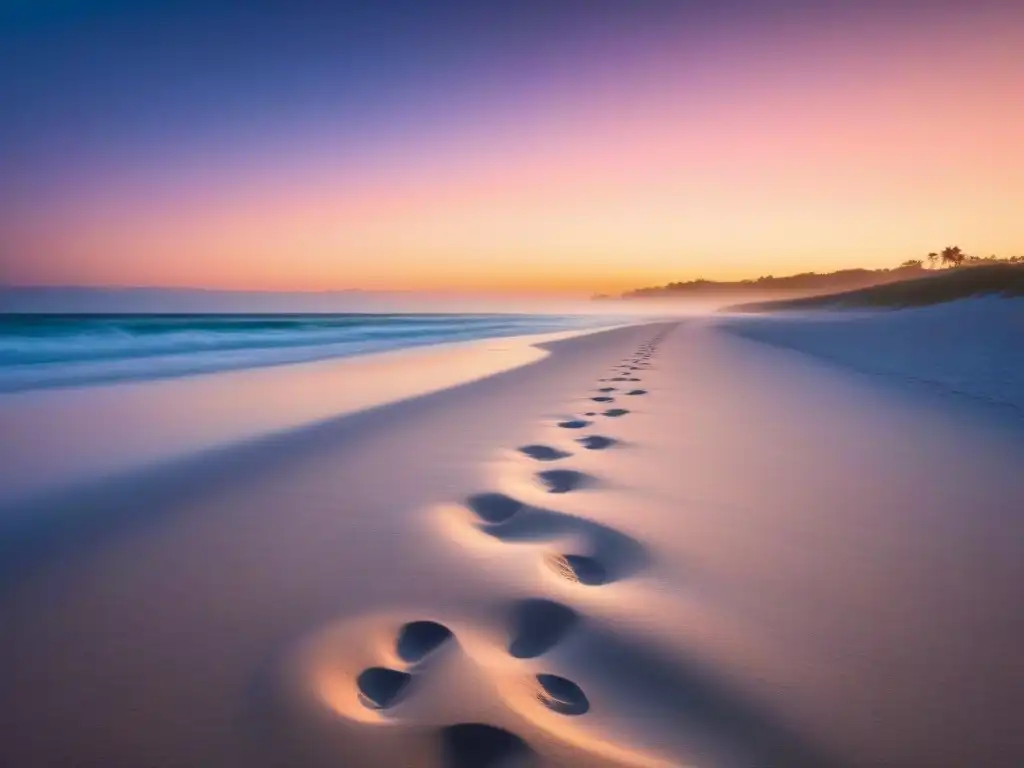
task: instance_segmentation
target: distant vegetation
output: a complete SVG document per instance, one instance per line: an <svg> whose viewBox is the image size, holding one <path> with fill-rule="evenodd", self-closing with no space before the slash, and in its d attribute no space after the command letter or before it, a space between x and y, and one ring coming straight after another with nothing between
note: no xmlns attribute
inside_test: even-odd
<svg viewBox="0 0 1024 768"><path fill-rule="evenodd" d="M894 269L847 269L829 273L808 272L789 276L777 277L771 275L739 281L715 281L700 279L683 282L674 282L661 286L642 288L623 293L621 297L625 299L668 298L694 298L739 297L745 294L774 294L782 298L794 298L850 291L925 277L932 272L947 268L970 267L998 264L1024 264L1024 255L1006 258L969 256L959 246L948 246L940 251L929 253L924 259L908 259ZM614 297L601 294L594 299L609 299Z"/></svg>
<svg viewBox="0 0 1024 768"><path fill-rule="evenodd" d="M965 259L954 264L962 268L930 271L923 276L898 282L883 284L857 290L792 299L759 302L729 307L728 311L755 312L820 308L894 308L931 305L961 299L984 296L1024 297L1024 258L1017 257L1013 259L969 261Z"/></svg>
<svg viewBox="0 0 1024 768"><path fill-rule="evenodd" d="M733 296L748 293L767 293L806 294L857 288L919 276L926 271L921 263L890 269L850 269L829 273L817 273L811 272L781 277L769 276L737 281L715 281L700 279L684 282L673 282L663 286L642 288L624 293L621 298L630 299L659 298L696 298L718 296Z"/></svg>
<svg viewBox="0 0 1024 768"><path fill-rule="evenodd" d="M942 251L929 253L926 258L932 268L944 267L976 266L988 264L1019 264L1024 263L1024 255L1004 258L1000 258L994 255L987 257L965 254L959 246L947 246Z"/></svg>

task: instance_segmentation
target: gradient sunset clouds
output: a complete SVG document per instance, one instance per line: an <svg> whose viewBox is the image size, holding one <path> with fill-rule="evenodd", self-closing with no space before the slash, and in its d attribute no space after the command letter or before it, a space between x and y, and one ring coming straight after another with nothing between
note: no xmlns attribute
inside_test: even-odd
<svg viewBox="0 0 1024 768"><path fill-rule="evenodd" d="M1024 5L1015 3L597 2L292 4L242 3L26 3L3 11L0 53L4 116L0 135L0 284L150 285L289 290L354 288L573 291L614 290L698 276L728 278L856 266L890 266L954 242L980 255L1024 253Z"/></svg>

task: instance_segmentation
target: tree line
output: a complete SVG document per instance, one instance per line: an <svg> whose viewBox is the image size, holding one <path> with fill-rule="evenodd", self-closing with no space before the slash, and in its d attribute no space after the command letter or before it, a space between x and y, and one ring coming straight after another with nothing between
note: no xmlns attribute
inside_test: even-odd
<svg viewBox="0 0 1024 768"><path fill-rule="evenodd" d="M923 267L926 260L930 268L955 267L970 265L1002 263L1024 263L1024 255L1005 257L1000 258L994 255L987 257L966 254L959 246L948 246L937 252L930 252L925 259L911 259L902 263L901 267L906 268Z"/></svg>

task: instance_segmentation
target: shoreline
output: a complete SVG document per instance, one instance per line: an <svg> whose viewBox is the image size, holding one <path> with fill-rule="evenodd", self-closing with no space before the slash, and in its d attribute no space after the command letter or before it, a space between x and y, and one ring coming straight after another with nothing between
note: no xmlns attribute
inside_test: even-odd
<svg viewBox="0 0 1024 768"><path fill-rule="evenodd" d="M197 376L357 358L369 355L496 339L596 330L629 323L630 317L591 317L519 314L377 314L290 315L158 314L130 315L0 315L0 394L179 379Z"/></svg>
<svg viewBox="0 0 1024 768"><path fill-rule="evenodd" d="M0 431L9 445L16 448L0 468L0 515L5 505L30 503L33 497L82 483L95 482L184 457L190 453L218 448L440 390L536 362L548 355L542 345L612 329L604 327L424 345L352 356L166 378L0 393ZM346 379L359 379L357 387L344 388ZM415 366L415 378L406 374Z"/></svg>

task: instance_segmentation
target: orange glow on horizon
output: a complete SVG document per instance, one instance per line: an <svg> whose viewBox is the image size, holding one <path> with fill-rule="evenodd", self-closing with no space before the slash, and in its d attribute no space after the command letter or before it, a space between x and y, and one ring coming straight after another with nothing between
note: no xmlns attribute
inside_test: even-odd
<svg viewBox="0 0 1024 768"><path fill-rule="evenodd" d="M1024 30L994 23L962 37L963 28L951 25L865 46L858 38L794 40L724 51L716 68L695 72L687 55L665 50L623 69L618 78L540 93L529 111L468 117L456 133L437 139L409 135L401 146L383 146L354 169L336 160L329 143L245 160L219 176L204 164L97 176L90 185L58 190L42 205L26 206L15 227L16 247L42 256L18 278L23 282L282 290L445 290L551 294L609 292L694 278L733 279L855 267L891 267L952 242L980 255L1024 253L1024 226L1018 206L1024 167L1015 102L1024 79ZM956 57L935 57L957 41Z"/></svg>

